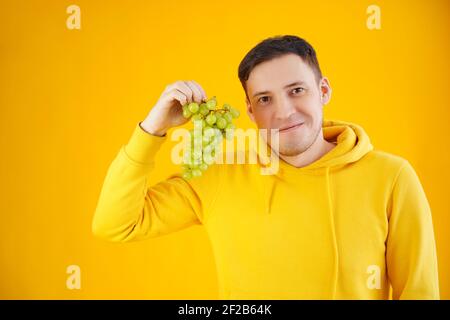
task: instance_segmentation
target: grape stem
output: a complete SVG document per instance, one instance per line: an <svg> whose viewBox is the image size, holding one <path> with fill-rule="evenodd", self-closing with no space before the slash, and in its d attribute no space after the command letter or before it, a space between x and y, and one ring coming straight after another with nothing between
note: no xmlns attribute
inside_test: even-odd
<svg viewBox="0 0 450 320"><path fill-rule="evenodd" d="M229 110L223 109L214 109L216 110L212 110L211 109L210 114L216 112L221 111L225 111L225 112Z"/></svg>

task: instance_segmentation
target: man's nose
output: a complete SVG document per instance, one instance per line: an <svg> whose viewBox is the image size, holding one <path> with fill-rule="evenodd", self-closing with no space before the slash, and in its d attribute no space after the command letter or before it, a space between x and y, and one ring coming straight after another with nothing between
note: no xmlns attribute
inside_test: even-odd
<svg viewBox="0 0 450 320"><path fill-rule="evenodd" d="M289 118L292 114L296 112L296 110L295 103L288 97L284 95L281 95L277 97L275 109L275 115L277 119L281 120Z"/></svg>

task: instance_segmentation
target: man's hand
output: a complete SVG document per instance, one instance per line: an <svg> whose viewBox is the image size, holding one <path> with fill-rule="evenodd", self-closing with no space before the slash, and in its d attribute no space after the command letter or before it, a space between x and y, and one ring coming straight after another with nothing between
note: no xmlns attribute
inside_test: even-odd
<svg viewBox="0 0 450 320"><path fill-rule="evenodd" d="M202 87L195 81L183 81L179 80L167 86L161 95L155 106L151 110L144 121L140 123L141 128L152 135L163 136L165 135L168 129L187 123L188 119L184 118L182 112L182 106L187 103L194 102L201 103L207 100L206 94Z"/></svg>

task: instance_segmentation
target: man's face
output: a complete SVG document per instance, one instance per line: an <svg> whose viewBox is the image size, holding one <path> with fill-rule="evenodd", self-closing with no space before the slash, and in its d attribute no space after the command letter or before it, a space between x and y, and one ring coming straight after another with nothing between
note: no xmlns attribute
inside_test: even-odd
<svg viewBox="0 0 450 320"><path fill-rule="evenodd" d="M287 156L294 156L302 153L310 147L321 133L323 118L322 106L328 102L331 94L331 89L326 78L320 79L319 85L311 67L304 62L297 54L286 54L257 65L251 72L246 84L248 97L247 104L247 112L252 121L256 123L259 129L268 129L270 136L270 129L279 129L279 154ZM270 146L270 140L267 136L267 141Z"/></svg>

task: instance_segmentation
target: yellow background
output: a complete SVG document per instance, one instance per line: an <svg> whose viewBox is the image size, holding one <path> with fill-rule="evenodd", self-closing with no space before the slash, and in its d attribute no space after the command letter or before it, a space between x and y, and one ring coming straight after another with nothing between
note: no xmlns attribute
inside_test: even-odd
<svg viewBox="0 0 450 320"><path fill-rule="evenodd" d="M244 128L252 125L245 113L244 95L237 77L237 67L245 53L265 37L282 34L294 34L305 38L315 47L323 73L329 77L333 90L331 103L326 106L325 117L355 122L364 127L376 148L402 156L411 162L419 175L432 208L439 259L441 298L450 298L450 262L449 175L450 145L447 130L449 122L449 0L396 1L293 1L172 1L10 1L0 3L0 198L0 298L79 299L103 298L140 299L215 299L217 295L216 273L210 245L204 227L195 226L166 236L138 243L116 244L95 239L91 233L91 220L107 168L122 144L127 142L137 122L144 118L166 85L177 80L194 79L202 85L209 96L216 95L220 103L228 102L242 111L237 125ZM168 161L172 143L167 143L158 155L154 183L178 168ZM73 263L81 267L81 290L66 289L66 268ZM381 30L368 30L366 9L372 3L381 7ZM76 3L81 9L81 30L68 30L66 7Z"/></svg>

